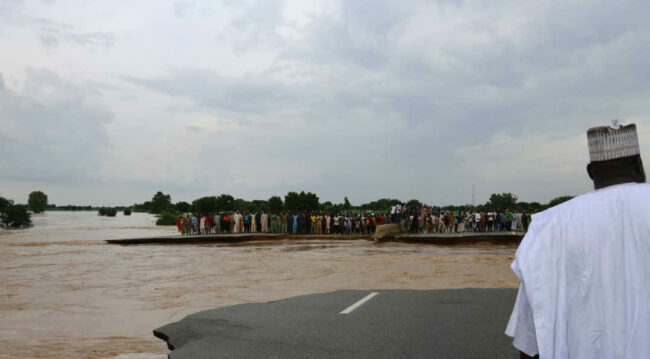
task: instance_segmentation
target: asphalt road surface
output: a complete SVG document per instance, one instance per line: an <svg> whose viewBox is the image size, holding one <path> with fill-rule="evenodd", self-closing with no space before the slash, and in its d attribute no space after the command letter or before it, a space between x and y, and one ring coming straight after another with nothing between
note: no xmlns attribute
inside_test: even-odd
<svg viewBox="0 0 650 359"><path fill-rule="evenodd" d="M166 341L171 350L169 357L173 359L232 358L374 358L519 358L518 352L512 346L512 340L504 334L516 295L516 289L461 289L457 290L379 290L369 291L349 290L295 297L280 301L257 304L246 304L203 311L154 330L154 335Z"/></svg>

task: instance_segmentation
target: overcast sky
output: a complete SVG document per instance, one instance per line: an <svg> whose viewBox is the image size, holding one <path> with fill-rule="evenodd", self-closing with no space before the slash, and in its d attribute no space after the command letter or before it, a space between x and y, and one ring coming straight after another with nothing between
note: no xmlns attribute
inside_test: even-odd
<svg viewBox="0 0 650 359"><path fill-rule="evenodd" d="M354 205L384 197L419 200L438 205L471 203L474 183L477 204L486 201L491 192L514 192L521 200L545 202L558 195L583 193L592 189L584 168L588 160L586 129L618 119L638 125L643 158L650 159L650 1L479 1L357 0L328 1L234 0L212 1L41 1L0 0L0 195L25 203L31 190L44 190L53 204L119 205L148 200L158 190L171 194L173 202L224 193L251 200L303 190L317 193L323 201L341 202L346 195Z"/></svg>

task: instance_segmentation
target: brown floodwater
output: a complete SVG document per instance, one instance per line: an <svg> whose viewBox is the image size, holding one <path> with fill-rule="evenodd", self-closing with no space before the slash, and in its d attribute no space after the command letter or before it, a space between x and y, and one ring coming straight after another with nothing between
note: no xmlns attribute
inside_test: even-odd
<svg viewBox="0 0 650 359"><path fill-rule="evenodd" d="M95 212L48 212L34 217L34 227L26 230L0 231L0 354L0 358L87 358L142 359L166 358L168 351L165 343L153 337L151 330L201 310L242 303L265 302L299 295L345 289L416 289L517 287L519 282L509 268L517 245L478 244L455 246L442 246L406 243L379 243L363 240L286 240L234 244L121 246L105 244L105 239L175 234L175 227L156 227L152 215L138 213L112 218L98 217Z"/></svg>

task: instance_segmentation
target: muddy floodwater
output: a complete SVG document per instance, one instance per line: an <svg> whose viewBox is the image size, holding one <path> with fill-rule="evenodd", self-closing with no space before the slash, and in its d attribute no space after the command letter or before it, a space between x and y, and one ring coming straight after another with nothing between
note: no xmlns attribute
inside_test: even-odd
<svg viewBox="0 0 650 359"><path fill-rule="evenodd" d="M517 245L482 244L450 246L404 243L379 243L363 240L288 240L235 244L122 246L105 244L104 239L139 237L175 233L175 227L155 227L153 216L139 213L112 218L98 217L95 212L48 212L33 216L34 227L26 230L0 231L0 358L87 358L142 359L165 358L168 351L164 342L153 337L151 330L200 310L242 303L265 302L299 295L345 289L415 289L516 287L519 283L509 268Z"/></svg>

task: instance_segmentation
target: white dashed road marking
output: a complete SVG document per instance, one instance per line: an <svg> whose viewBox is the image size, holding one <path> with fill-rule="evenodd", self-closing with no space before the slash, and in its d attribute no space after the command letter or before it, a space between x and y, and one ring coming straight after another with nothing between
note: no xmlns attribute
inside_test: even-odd
<svg viewBox="0 0 650 359"><path fill-rule="evenodd" d="M339 313L342 314L348 314L350 313L371 299L378 294L380 293L376 292L373 292L368 295L355 303L341 312Z"/></svg>

